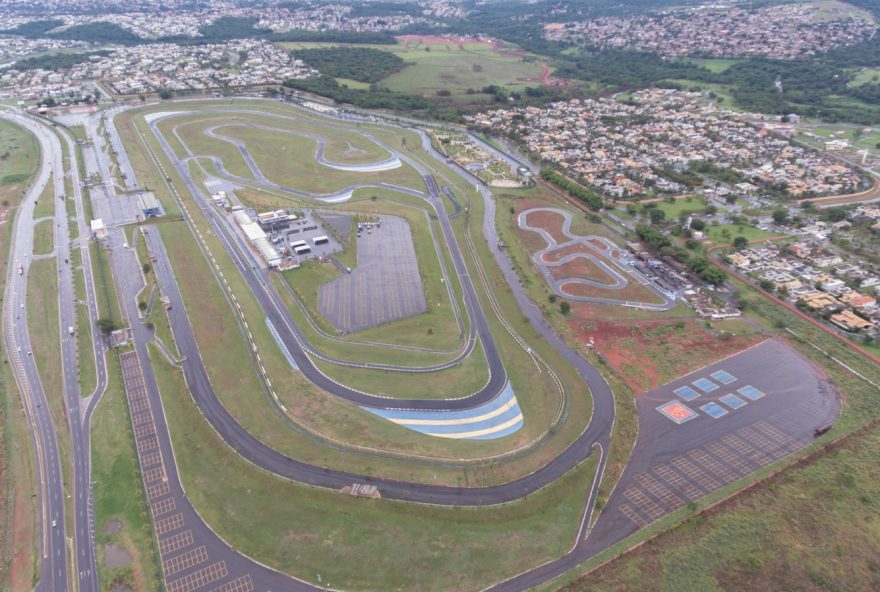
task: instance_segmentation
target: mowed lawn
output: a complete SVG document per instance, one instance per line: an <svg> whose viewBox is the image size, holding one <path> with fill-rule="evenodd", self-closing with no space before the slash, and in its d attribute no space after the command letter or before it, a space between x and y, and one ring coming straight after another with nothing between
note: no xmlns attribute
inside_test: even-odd
<svg viewBox="0 0 880 592"><path fill-rule="evenodd" d="M722 224L715 226L711 225L706 227L705 232L708 239L717 244L731 243L736 237L741 236L745 237L748 241L758 241L776 236L774 233L763 231L749 224Z"/></svg>
<svg viewBox="0 0 880 592"><path fill-rule="evenodd" d="M392 183L416 189L423 189L424 183L418 172L409 165L405 164L398 168L379 172L356 172L335 170L318 164L315 157L317 143L313 140L302 136L246 127L231 127L223 130L223 135L242 140L259 168L270 181L302 191L318 193L329 193L362 183L376 183L381 182ZM332 134L336 131L328 128L325 133Z"/></svg>
<svg viewBox="0 0 880 592"><path fill-rule="evenodd" d="M667 219L677 219L679 215L686 214L691 214L703 212L707 206L701 198L691 196L678 198L672 203L665 201L655 202L656 208L663 211L666 215Z"/></svg>
<svg viewBox="0 0 880 592"><path fill-rule="evenodd" d="M794 468L704 515L692 518L679 527L634 550L564 588L565 592L644 590L663 592L741 590L807 591L836 590L864 591L880 589L880 483L876 461L880 454L880 429L875 428L867 433L853 436L840 447L808 464Z"/></svg>
<svg viewBox="0 0 880 592"><path fill-rule="evenodd" d="M495 84L510 89L521 89L528 85L522 78L538 78L541 74L541 65L536 61L524 61L521 57L510 55L500 55L484 44L464 44L462 49L452 43L446 46L432 45L429 51L421 45L412 46L408 49L398 49L394 52L412 65L384 79L380 84L396 91L435 96L439 90L448 90L454 95L465 95L470 88L478 92L484 87Z"/></svg>
<svg viewBox="0 0 880 592"><path fill-rule="evenodd" d="M52 253L54 248L54 219L45 219L35 224L33 235L33 255L48 255Z"/></svg>

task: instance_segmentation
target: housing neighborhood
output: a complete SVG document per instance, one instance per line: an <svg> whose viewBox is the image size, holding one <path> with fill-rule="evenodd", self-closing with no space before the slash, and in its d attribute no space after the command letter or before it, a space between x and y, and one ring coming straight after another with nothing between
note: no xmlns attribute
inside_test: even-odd
<svg viewBox="0 0 880 592"><path fill-rule="evenodd" d="M688 182L699 182L698 178L687 174L695 162L709 162L714 169L726 171L742 193L768 192L795 197L845 193L862 187L865 182L861 174L841 163L753 124L736 113L720 109L700 93L662 89L648 89L633 93L631 97L580 99L552 103L543 107L529 107L492 110L469 117L469 122L478 128L506 133L523 144L528 151L541 160L556 165L575 178L613 198L622 198L660 193L679 193L685 190Z"/></svg>
<svg viewBox="0 0 880 592"><path fill-rule="evenodd" d="M846 11L832 11L818 3L808 4L795 3L770 6L760 8L703 6L690 9L678 9L664 13L617 17L607 17L567 23L550 23L545 26L545 39L596 48L636 48L668 56L721 56L725 57L758 56L786 59L801 58L827 52L838 47L857 44L871 37L876 29L872 18L866 14L856 14Z"/></svg>

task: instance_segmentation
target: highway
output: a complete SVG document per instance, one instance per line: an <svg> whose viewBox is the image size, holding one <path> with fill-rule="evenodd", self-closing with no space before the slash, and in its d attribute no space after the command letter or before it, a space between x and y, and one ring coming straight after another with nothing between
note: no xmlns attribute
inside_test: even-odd
<svg viewBox="0 0 880 592"><path fill-rule="evenodd" d="M53 254L58 271L58 286L59 326L64 404L68 422L67 429L54 437L70 438L72 462L73 534L72 548L77 589L86 592L97 592L99 588L97 562L94 546L94 516L91 494L91 466L89 424L91 414L106 385L106 373L103 342L95 324L97 313L88 244L90 232L85 220L74 142L66 132L58 130L67 147L70 159L65 167L59 135L42 120L14 113L10 117L36 135L40 142L42 159L40 176L27 197L14 230L13 257L24 264L25 271L33 237L33 206L27 206L32 194L35 201L48 180L48 174L55 171L52 198L55 202ZM77 317L73 273L81 270L85 277L86 304L90 321L92 351L78 352L76 331ZM95 391L83 399L78 378L78 355L83 357L82 363L95 363L97 383ZM15 353L31 350L24 321L27 303L25 298L17 313ZM35 393L43 390L38 376L30 373L24 363L24 374L16 377L20 384L26 380L25 392ZM60 588L55 569L45 569L40 585L50 590L66 589L69 583ZM72 244L69 238L70 222L65 199L73 199L75 204L77 238ZM54 523L52 530L65 540L64 521L56 517L43 523ZM72 269L71 249L80 249L81 268ZM9 283L26 283L27 273L18 275L16 270ZM66 195L65 177L70 177L73 195ZM57 452L50 463L57 464ZM49 436L40 434L41 441ZM39 409L46 409L40 401ZM31 366L34 359L28 356ZM47 499L55 495L49 492ZM50 545L54 537L48 537Z"/></svg>
<svg viewBox="0 0 880 592"><path fill-rule="evenodd" d="M31 436L34 443L40 525L40 562L38 590L53 591L68 589L68 551L65 518L65 487L55 426L51 414L48 396L44 389L32 352L27 323L27 286L33 249L33 232L34 208L52 173L62 171L60 153L54 151L58 138L47 128L20 114L2 111L1 116L22 126L35 135L40 146L42 156L40 170L17 212L11 237L6 289L3 306L5 328L4 337L11 366L31 429ZM60 437L68 437L62 432Z"/></svg>

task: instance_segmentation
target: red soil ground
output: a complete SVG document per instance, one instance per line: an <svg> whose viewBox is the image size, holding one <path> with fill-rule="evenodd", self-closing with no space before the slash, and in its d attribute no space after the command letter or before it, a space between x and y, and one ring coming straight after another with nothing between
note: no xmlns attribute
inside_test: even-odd
<svg viewBox="0 0 880 592"><path fill-rule="evenodd" d="M526 217L525 223L531 227L544 229L559 244L566 242L570 240L562 231L564 217L558 213L545 211L531 212Z"/></svg>
<svg viewBox="0 0 880 592"><path fill-rule="evenodd" d="M614 280L603 270L590 260L582 258L579 258L568 262L558 267L552 267L548 268L552 276L557 279L574 278L588 279L597 281L608 284L612 284Z"/></svg>
<svg viewBox="0 0 880 592"><path fill-rule="evenodd" d="M570 324L578 340L587 343L592 339L596 350L605 360L637 394L641 394L686 374L743 350L763 340L764 336L744 321L738 320L715 322L709 330L704 321L693 319L675 321L667 319L656 321L619 321L597 320L585 322L573 319Z"/></svg>

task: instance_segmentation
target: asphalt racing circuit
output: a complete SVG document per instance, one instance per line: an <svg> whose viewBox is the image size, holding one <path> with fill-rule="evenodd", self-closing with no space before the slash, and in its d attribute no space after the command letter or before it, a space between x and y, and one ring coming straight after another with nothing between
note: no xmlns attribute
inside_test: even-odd
<svg viewBox="0 0 880 592"><path fill-rule="evenodd" d="M288 116L260 110L261 101L251 100L246 107L210 102L173 103L139 114L162 153L142 142L147 160L159 169L195 237L200 234L193 217L196 213L205 218L265 315L265 321L291 366L323 391L357 405L384 419L434 437L473 439L500 438L521 428L524 419L486 315L495 315L517 344L540 366L530 347L504 320L497 307L483 309L478 285L493 302L492 289L478 262L474 277L466 264L472 239L486 242L522 314L558 354L575 369L593 398L590 423L556 456L529 475L498 485L474 488L417 483L334 470L288 457L249 432L221 403L210 382L168 254L158 229L141 225L137 240L145 240L156 276L169 305L167 312L187 387L200 412L227 445L251 464L290 481L337 491L355 484L375 486L385 499L449 506L488 506L518 500L560 479L592 454L597 455L597 475L589 487L576 537L566 555L491 587L504 592L523 590L548 582L679 507L793 452L808 442L813 429L834 419L839 409L831 386L817 377L810 363L781 342L768 341L642 396L638 405L640 435L624 475L595 522L593 510L607 455L615 413L614 395L600 372L561 339L526 294L495 229L495 202L489 190L467 171L449 165L419 128L351 113L321 114L290 104ZM370 364L334 359L319 353L292 317L266 270L193 176L189 165L210 161L223 181L290 193L318 204L344 202L359 188L382 187L423 200L439 226L442 243L459 284L468 329L462 347L449 362L421 365ZM139 220L133 196L141 186L113 122L124 106L82 118L92 147L85 151L85 174L105 179L90 191L95 217L103 218L110 234L106 241L123 315L130 324L133 349L119 356L144 488L151 511L166 588L169 592L315 590L323 588L271 569L237 552L200 518L182 486L149 349L154 332L141 321L136 299L144 284L137 256L127 243L124 227ZM27 343L27 325L12 319L22 311L27 273L20 277L10 264L4 308L7 347L37 443L45 549L40 585L47 590L66 589L64 508L53 426L33 360L16 349ZM558 243L547 231L526 225L529 211L521 213L519 225L542 235L548 244L534 259L553 289L564 297L664 311L673 305L669 296L646 282L615 253L616 246L600 237L580 237L570 233L571 217L563 212L566 242ZM316 142L315 165L350 173L392 171L408 165L418 173L424 187L415 188L383 182L356 184L321 195L268 180L244 142L223 133L230 125L294 135ZM406 373L429 373L448 368L473 354L479 343L489 378L476 392L452 393L445 399L392 398L343 385L324 374L314 360ZM172 125L175 119L196 113L207 116L276 118L289 126L305 120L332 135L336 129L358 134L381 154L374 162L341 163L326 158L323 136L256 124L215 125L204 131L210 139L233 145L249 167L251 177L231 175L218 156L192 152ZM442 200L451 198L457 218L464 211L449 187L441 187L423 162L391 148L354 122L418 133L424 150L440 167L476 187L483 201L482 236L461 240L454 232ZM660 304L570 296L565 285L583 283L610 291L623 289L631 281L639 281L664 301ZM97 589L91 523L86 519L82 538L75 518L79 589ZM550 269L578 258L588 259L610 277L609 284L582 278L555 278ZM25 258L32 241L28 199L17 222L10 262ZM68 404L78 401L71 432L88 441L88 416L98 397L87 399L80 410L78 390L65 381ZM85 494L74 503L77 514L88 503L88 451L74 445L75 462L84 462ZM121 172L121 186L115 183L106 140L99 129L105 126ZM543 255L574 246L582 251L552 262ZM167 160L184 184L178 188L163 163ZM86 236L84 212L78 207L79 236ZM785 365L787 379L771 371ZM95 299L91 288L86 294L92 311ZM104 360L97 336L95 356ZM70 289L62 273L61 292ZM60 317L70 315L62 302ZM43 183L48 175L44 156ZM60 528L46 526L54 519Z"/></svg>
<svg viewBox="0 0 880 592"><path fill-rule="evenodd" d="M627 257L621 249L607 238L599 236L577 236L571 232L572 214L564 210L553 208L533 208L519 213L517 223L521 228L537 233L546 241L547 246L534 254L532 258L547 282L558 296L574 301L604 303L657 311L670 310L675 304L676 300L649 280L627 263ZM589 296L579 295L570 288L577 286L586 286L611 291L621 291L632 282L637 282L655 294L662 302L656 303L601 296ZM606 282L594 279L577 277L556 278L551 270L579 259L589 261L607 275L610 281ZM529 214L550 213L561 216L563 220L561 231L568 241L558 242L546 229L528 224ZM553 261L548 258L555 253L573 248L578 248Z"/></svg>

